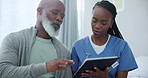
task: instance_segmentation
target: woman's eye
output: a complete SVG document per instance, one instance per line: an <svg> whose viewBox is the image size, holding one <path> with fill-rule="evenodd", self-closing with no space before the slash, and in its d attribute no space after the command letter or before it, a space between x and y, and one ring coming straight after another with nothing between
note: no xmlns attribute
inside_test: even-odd
<svg viewBox="0 0 148 78"><path fill-rule="evenodd" d="M107 21L102 21L102 25L106 25L107 23Z"/></svg>

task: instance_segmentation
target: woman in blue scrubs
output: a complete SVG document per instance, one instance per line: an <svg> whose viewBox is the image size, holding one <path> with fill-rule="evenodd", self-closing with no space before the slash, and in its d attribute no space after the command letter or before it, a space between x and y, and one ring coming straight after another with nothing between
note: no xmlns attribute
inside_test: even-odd
<svg viewBox="0 0 148 78"><path fill-rule="evenodd" d="M119 65L115 68L109 72L107 67L104 71L101 71L97 68L94 69L97 71L86 70L87 73L81 73L81 77L84 78L127 78L128 72L134 69L138 68L138 67L135 60L131 50L128 44L123 38L116 24L115 19L117 13L114 5L108 1L100 1L102 2L97 2L93 8L93 13L91 22L92 30L93 34L77 41L73 44L71 57L72 55L72 61L73 59L75 63L72 67L72 71L75 72L77 71L79 67L88 56L88 58L101 57L117 56L121 59L118 60Z"/></svg>

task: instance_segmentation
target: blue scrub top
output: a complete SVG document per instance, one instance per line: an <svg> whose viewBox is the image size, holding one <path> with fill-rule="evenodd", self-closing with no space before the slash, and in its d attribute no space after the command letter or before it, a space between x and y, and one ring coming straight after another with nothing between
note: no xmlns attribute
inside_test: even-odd
<svg viewBox="0 0 148 78"><path fill-rule="evenodd" d="M118 60L119 65L111 71L108 73L108 77L111 78L115 78L115 74L119 71L128 71L138 68L138 67L135 60L131 50L129 46L126 41L123 40L114 36L111 36L104 50L99 54L96 53L91 44L88 36L82 39L77 41L73 44L71 57L72 59L75 63L72 67L72 71L75 72L76 72L79 67L83 62L86 58L88 52L90 55L89 54L88 58L101 57L117 56L121 59ZM92 77L86 77L89 78L94 78Z"/></svg>

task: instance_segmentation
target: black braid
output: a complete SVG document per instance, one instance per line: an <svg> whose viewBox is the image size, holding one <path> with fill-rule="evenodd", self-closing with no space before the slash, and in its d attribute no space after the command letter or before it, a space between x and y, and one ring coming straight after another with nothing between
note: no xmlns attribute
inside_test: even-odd
<svg viewBox="0 0 148 78"><path fill-rule="evenodd" d="M113 4L108 1L104 0L100 1L102 2L97 2L93 8L94 10L95 6L100 6L108 10L113 16L114 24L113 22L112 28L109 28L108 30L108 34L115 36L119 38L124 39L119 30L116 24L115 18L117 13L116 10L116 8Z"/></svg>
<svg viewBox="0 0 148 78"><path fill-rule="evenodd" d="M124 39L119 30L117 26L118 25L113 25L111 26L113 27L108 29L108 34L115 36L119 38ZM117 24L115 22L112 24Z"/></svg>

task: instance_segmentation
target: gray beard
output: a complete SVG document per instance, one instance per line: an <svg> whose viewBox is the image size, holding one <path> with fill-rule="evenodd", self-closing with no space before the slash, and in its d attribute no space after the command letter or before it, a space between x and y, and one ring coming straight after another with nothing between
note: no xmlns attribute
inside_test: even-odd
<svg viewBox="0 0 148 78"><path fill-rule="evenodd" d="M45 17L42 18L42 23L43 27L48 34L49 35L51 36L49 37L54 37L58 36L59 32L59 29L55 29L50 21Z"/></svg>

